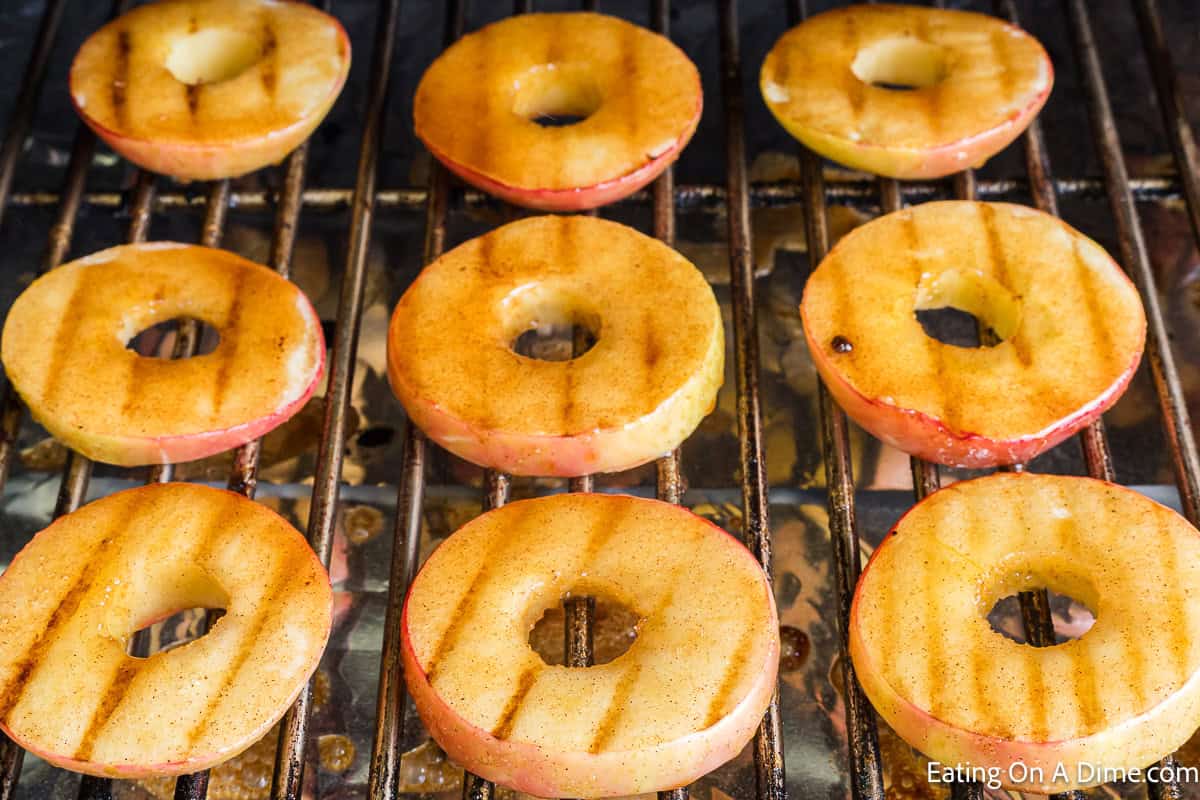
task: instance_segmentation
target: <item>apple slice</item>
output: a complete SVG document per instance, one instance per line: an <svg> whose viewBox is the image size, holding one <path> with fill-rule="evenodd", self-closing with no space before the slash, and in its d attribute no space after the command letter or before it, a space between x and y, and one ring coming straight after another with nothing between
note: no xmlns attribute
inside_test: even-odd
<svg viewBox="0 0 1200 800"><path fill-rule="evenodd" d="M413 101L416 134L439 161L470 184L517 205L555 211L590 209L615 201L646 185L672 163L693 135L700 117L703 97L698 70L685 54L666 38L614 17L586 12L518 15L490 25L453 43L424 73ZM549 118L584 118L574 124L544 127L539 121Z"/></svg>
<svg viewBox="0 0 1200 800"><path fill-rule="evenodd" d="M350 67L350 44L345 31L337 20L305 3L264 0L174 0L147 4L126 13L93 34L80 49L70 70L70 94L80 117L116 152L148 170L184 179L203 180L236 177L281 160L311 135L338 97Z"/></svg>
<svg viewBox="0 0 1200 800"><path fill-rule="evenodd" d="M513 503L476 518L438 546L413 582L402 616L402 654L407 682L417 710L430 733L453 760L486 779L541 797L599 797L638 794L683 786L734 757L753 735L775 690L779 654L778 622L771 588L757 561L735 538L683 508L656 501L600 494L569 494ZM640 615L636 639L627 651L606 664L576 669L547 665L528 645L530 630L546 609L570 592L609 597Z"/></svg>
<svg viewBox="0 0 1200 800"><path fill-rule="evenodd" d="M327 574L301 534L273 511L231 492L188 484L157 484L112 494L60 519L36 536L0 576L0 727L18 744L57 766L94 775L128 778L183 774L209 768L251 746L285 713L317 666L331 629L331 590ZM143 659L125 654L131 634L150 623L194 606L226 610L203 638Z"/></svg>
<svg viewBox="0 0 1200 800"><path fill-rule="evenodd" d="M908 512L874 553L857 586L851 610L850 650L860 682L879 714L909 743L943 766L990 770L1007 789L1043 793L1068 791L1105 781L1115 771L1141 770L1185 743L1200 724L1200 541L1200 533L1176 513L1128 489L1088 478L1025 474L996 474L939 490ZM1020 644L991 629L987 616L997 599L1042 587L1082 601L1095 615L1095 624L1079 638L1043 649Z"/></svg>
<svg viewBox="0 0 1200 800"><path fill-rule="evenodd" d="M1030 208L1008 204L949 201L920 205L876 219L845 236L811 275L800 307L804 329L816 368L845 412L876 437L906 452L938 463L972 468L1027 461L1089 424L1120 397L1138 366L1144 345L1146 321L1137 290L1100 246L1056 218ZM945 307L969 312L1003 339L997 346L972 348L943 343L925 333L915 312Z"/></svg>
<svg viewBox="0 0 1200 800"><path fill-rule="evenodd" d="M5 322L0 352L7 376L34 416L56 438L94 460L125 466L195 460L244 444L276 428L303 407L323 375L325 347L319 318L301 290L273 271L222 250L164 242L115 247L58 268L39 278L16 299ZM215 327L221 339L212 353L175 361L141 356L125 346L139 331L176 318L197 318Z"/></svg>
<svg viewBox="0 0 1200 800"><path fill-rule="evenodd" d="M426 267L397 304L388 333L388 372L392 388L413 420L438 444L473 463L521 475L570 476L630 469L674 450L695 428L712 407L723 377L724 335L719 307L705 276L674 250L619 223L588 217L541 216L517 221L459 246ZM528 330L560 325L585 327L597 336L594 347L567 361L538 360L516 353L513 344Z"/></svg>
<svg viewBox="0 0 1200 800"><path fill-rule="evenodd" d="M847 6L816 15L784 34L768 54L760 73L760 88L768 107L788 132L819 154L850 167L901 179L929 179L978 166L1016 139L1043 106L1053 85L1053 66L1040 43L1019 28L979 13L898 5L863 5Z"/></svg>

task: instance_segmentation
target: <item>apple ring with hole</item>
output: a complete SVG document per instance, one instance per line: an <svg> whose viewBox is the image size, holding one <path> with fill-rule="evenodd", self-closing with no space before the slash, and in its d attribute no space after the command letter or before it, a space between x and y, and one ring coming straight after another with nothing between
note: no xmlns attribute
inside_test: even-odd
<svg viewBox="0 0 1200 800"><path fill-rule="evenodd" d="M1082 477L999 473L952 485L933 494L906 514L875 551L857 586L851 610L850 651L858 678L877 711L902 738L936 762L994 771L1007 790L1060 793L1108 781L1102 776L1141 770L1185 744L1200 723L1200 594L1200 533L1178 514L1124 487ZM1094 613L1094 625L1077 638L1048 647L1022 645L991 628L987 615L998 600L1014 594L1043 588L1074 598Z"/></svg>
<svg viewBox="0 0 1200 800"><path fill-rule="evenodd" d="M1027 207L1001 203L949 201L919 205L875 219L844 237L808 278L800 311L809 349L821 377L846 413L874 436L912 455L950 466L976 468L1026 462L1095 420L1121 396L1140 363L1147 322L1137 289L1099 245L1055 217ZM993 346L960 346L928 336L917 313L950 307L972 315L1001 341Z"/></svg>
<svg viewBox="0 0 1200 800"><path fill-rule="evenodd" d="M775 688L780 647L778 620L771 588L757 560L736 538L684 508L652 500L603 494L568 494L512 503L476 518L448 538L431 555L412 584L402 615L402 658L409 691L426 728L454 761L483 778L538 797L602 797L640 794L684 786L736 756L757 729ZM529 645L530 630L545 611L572 592L605 597L625 605L640 617L632 645L612 661L581 669L547 665ZM684 591L687 586L707 587L703 592Z"/></svg>
<svg viewBox="0 0 1200 800"><path fill-rule="evenodd" d="M414 101L415 132L433 155L460 178L484 191L518 205L552 211L591 209L621 199L649 183L677 158L694 133L701 114L703 98L698 70L685 54L667 38L617 18L592 12L526 13L487 26L458 40L433 62L419 82Z"/></svg>
<svg viewBox="0 0 1200 800"><path fill-rule="evenodd" d="M236 177L279 161L306 140L328 113L345 83L351 62L349 38L339 21L306 3L271 0L160 0L133 9L96 31L79 49L69 73L70 94L76 110L87 125L117 153L147 170L187 180L209 180Z"/></svg>
<svg viewBox="0 0 1200 800"><path fill-rule="evenodd" d="M319 318L301 289L273 271L223 250L165 242L118 246L61 266L38 278L15 301L4 324L0 353L7 376L35 418L57 439L93 460L124 466L190 461L231 449L266 434L298 412L312 395L324 372L325 345ZM125 346L138 332L175 319L197 319L214 327L220 338L213 352L177 360L142 356Z"/></svg>
<svg viewBox="0 0 1200 800"><path fill-rule="evenodd" d="M155 484L115 493L56 520L20 551L0 578L0 728L18 744L56 766L93 775L126 778L185 774L208 768L245 751L282 717L315 671L331 630L332 593L328 576L304 537L277 513L234 493L197 484ZM202 638L143 658L126 654L134 632L183 610L200 607L225 611Z"/></svg>
<svg viewBox="0 0 1200 800"><path fill-rule="evenodd" d="M520 475L571 476L631 469L674 450L695 428L713 406L723 378L724 334L720 311L711 288L697 268L668 246L618 223L585 216L544 216L519 220L459 246L427 266L401 298L393 314L388 333L388 364L391 386L412 420L443 448L476 464ZM531 330L573 326L595 335L595 346L566 361L541 360L516 353L519 336Z"/></svg>
<svg viewBox="0 0 1200 800"><path fill-rule="evenodd" d="M847 6L816 15L784 34L769 52L760 73L760 90L770 110L788 132L816 153L851 168L900 179L933 179L982 164L1021 134L1046 102L1053 84L1054 68L1042 45L1025 31L996 18L974 12L882 4Z"/></svg>

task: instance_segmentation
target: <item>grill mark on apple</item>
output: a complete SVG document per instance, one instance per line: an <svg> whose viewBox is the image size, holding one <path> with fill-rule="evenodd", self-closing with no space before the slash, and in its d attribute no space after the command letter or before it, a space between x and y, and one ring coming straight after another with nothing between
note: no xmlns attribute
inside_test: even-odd
<svg viewBox="0 0 1200 800"><path fill-rule="evenodd" d="M277 39L273 23L272 15L268 12L264 15L265 19L262 27L263 33L263 46L261 60L262 67L261 72L261 80L266 96L274 103L277 85L277 52L278 48Z"/></svg>
<svg viewBox="0 0 1200 800"><path fill-rule="evenodd" d="M128 30L122 29L117 32L116 43L116 55L110 95L117 130L124 132L128 130L127 83L129 78L129 65L132 48L131 37Z"/></svg>
<svg viewBox="0 0 1200 800"><path fill-rule="evenodd" d="M85 267L78 270L75 285L60 317L60 324L54 334L54 338L41 395L42 403L47 406L53 406L60 392L63 379L67 372L65 367L77 338L78 333L85 315L81 307L87 303L93 292L94 278L94 269Z"/></svg>
<svg viewBox="0 0 1200 800"><path fill-rule="evenodd" d="M466 591L459 600L446 628L436 645L429 649L432 654L424 668L427 682L432 685L440 661L456 647L462 632L463 625L471 615L483 586L491 579L489 566L504 549L506 544L514 540L516 536L511 536L506 539L495 537L487 546L483 557L479 561L480 565ZM507 529L512 530L520 530L529 512L523 505L517 512L510 514L514 518L507 521Z"/></svg>
<svg viewBox="0 0 1200 800"><path fill-rule="evenodd" d="M1118 371L1120 366L1114 364L1115 349L1105 316L1099 306L1098 300L1103 289L1097 285L1094 274L1081 252L1079 238L1073 236L1071 242L1072 255L1077 280L1083 288L1084 304L1088 319L1090 331L1097 345L1091 348L1091 352L1104 358L1105 364L1109 371Z"/></svg>
<svg viewBox="0 0 1200 800"><path fill-rule="evenodd" d="M1179 577L1174 541L1169 530L1163 527L1158 530L1164 542L1159 550L1166 587L1164 608L1166 612L1155 615L1160 619L1176 622L1163 638L1167 645L1175 671L1171 678L1190 675L1191 671L1189 667L1189 653L1192 643L1186 614L1171 613L1171 610L1183 610L1189 607L1187 592L1183 590ZM1137 651L1141 649L1136 644L1127 650Z"/></svg>
<svg viewBox="0 0 1200 800"><path fill-rule="evenodd" d="M194 120L197 114L200 98L200 84L185 84L185 99L190 115ZM188 29L188 33L193 34L197 33L199 28L197 18L193 15L189 18Z"/></svg>
<svg viewBox="0 0 1200 800"><path fill-rule="evenodd" d="M1049 730L1047 720L1048 713L1045 680L1039 660L1028 653L1024 659L1029 689L1027 700L1027 711L1029 715L1030 735L1034 741L1046 741L1049 737Z"/></svg>
<svg viewBox="0 0 1200 800"><path fill-rule="evenodd" d="M214 417L220 414L226 399L233 367L237 363L238 347L241 336L242 319L244 310L243 295L248 274L247 270L236 270L226 291L231 300L225 323L220 330L220 336L225 347L216 367L216 373L213 394L213 409Z"/></svg>
<svg viewBox="0 0 1200 800"><path fill-rule="evenodd" d="M560 362L562 377L561 400L561 426L560 430L562 435L575 435L577 424L577 410L575 364L574 359ZM555 228L555 243L554 248L556 267L576 263L580 251L575 234L575 227L569 217L561 217Z"/></svg>
<svg viewBox="0 0 1200 800"><path fill-rule="evenodd" d="M631 27L623 31L620 44L620 67L621 73L625 78L626 85L636 85L640 71L639 45L641 30ZM623 116L626 126L627 142L635 141L639 131L640 115L635 108L630 108ZM652 157L649 152L634 154L642 161L649 161ZM632 106L632 96L630 100Z"/></svg>
<svg viewBox="0 0 1200 800"><path fill-rule="evenodd" d="M119 665L101 699L94 711L86 728L80 743L73 758L80 761L90 761L98 735L124 699L133 680L141 670L143 664L127 656L124 661Z"/></svg>
<svg viewBox="0 0 1200 800"><path fill-rule="evenodd" d="M1095 666L1087 650L1088 639L1084 638L1060 646L1072 662L1077 689L1075 698L1087 733L1093 733L1102 726L1105 716L1096 694L1095 673ZM1083 549L1083 544L1079 539L1079 530L1070 520L1076 517L1076 510L1072 508L1070 518L1060 519L1054 527L1055 537L1065 553ZM1071 501L1065 499L1069 507Z"/></svg>
<svg viewBox="0 0 1200 800"><path fill-rule="evenodd" d="M953 397L947 390L947 382L944 377L945 369L943 347L942 343L921 331L926 345L926 354L935 374L935 380L926 383L937 405L944 425L953 433L961 428L958 405ZM911 211L903 212L903 226L909 253L918 253L921 249L920 237L915 217ZM922 268L918 260L912 259L916 272L912 279L914 288L919 284Z"/></svg>
<svg viewBox="0 0 1200 800"><path fill-rule="evenodd" d="M474 91L476 105L469 118L473 122L467 127L471 132L468 146L464 148L469 158L465 163L484 173L491 167L492 157L492 98L491 91ZM486 32L477 37L478 45L477 61L473 68L474 76L463 76L468 80L473 80L485 86L492 67L491 48L491 37Z"/></svg>
<svg viewBox="0 0 1200 800"><path fill-rule="evenodd" d="M916 91L907 93L924 101L925 105L925 118L930 138L936 140L942 130L943 114L942 110L941 83L939 82L933 85L921 88ZM929 34L928 17L919 12L916 16L916 38L923 42L933 44L932 38Z"/></svg>
<svg viewBox="0 0 1200 800"><path fill-rule="evenodd" d="M723 677L710 701L704 724L702 729L708 729L721 720L724 716L723 712L730 698L749 662L750 648L753 641L755 629L752 625L745 625Z"/></svg>
<svg viewBox="0 0 1200 800"><path fill-rule="evenodd" d="M932 569L926 568L921 571L920 591L926 608L925 664L927 671L923 688L927 693L930 716L939 717L942 711L939 693L933 689L942 682L944 676L949 672L945 657L941 638L943 627L940 621L941 616L939 604L940 593Z"/></svg>
<svg viewBox="0 0 1200 800"><path fill-rule="evenodd" d="M597 556L602 552L609 541L619 530L622 522L629 514L631 509L622 504L606 503L605 512L596 519L589 532L585 545L582 560L582 566L583 570L590 572Z"/></svg>
<svg viewBox="0 0 1200 800"><path fill-rule="evenodd" d="M1014 82L1014 77L1008 51L1009 36L1004 28L994 31L990 38L990 42L993 58L999 68L996 73L1000 99L1012 97Z"/></svg>
<svg viewBox="0 0 1200 800"><path fill-rule="evenodd" d="M64 594L43 629L17 663L13 679L0 692L0 721L4 721L19 702L47 652L57 639L60 627L75 616L83 600L94 584L101 571L95 566L106 563L109 552L121 533L129 524L144 501L127 500L125 507L108 529L82 566L79 574Z"/></svg>
<svg viewBox="0 0 1200 800"><path fill-rule="evenodd" d="M613 696L598 726L597 731L588 749L591 754L596 754L602 752L615 735L619 721L632 695L633 690L640 676L642 667L640 663L631 663L626 669L619 681L614 691Z"/></svg>
<svg viewBox="0 0 1200 800"><path fill-rule="evenodd" d="M975 205L979 209L980 222L985 234L984 239L987 243L988 258L996 281L1011 292L1009 270L1003 242L996 224L996 210L991 204L979 203ZM1008 340L1012 345L1019 362L1023 367L1030 368L1032 361L1029 349L1022 336L1016 334Z"/></svg>
<svg viewBox="0 0 1200 800"><path fill-rule="evenodd" d="M844 83L847 100L850 106L851 117L850 122L852 126L856 126L861 116L865 90L865 85L854 73L847 64L844 71L845 75ZM859 48L858 42L859 36L856 22L852 14L843 14L843 42L847 52L856 52Z"/></svg>
<svg viewBox="0 0 1200 800"><path fill-rule="evenodd" d="M194 747L207 730L208 725L220 702L234 683L248 660L260 635L264 629L268 620L283 613L287 605L281 597L292 581L306 574L307 558L303 552L284 561L272 579L268 589L264 596L263 607L248 625L248 629L239 643L238 649L223 677L219 688L206 705L204 711L188 733L187 737L188 747Z"/></svg>
<svg viewBox="0 0 1200 800"><path fill-rule="evenodd" d="M492 734L496 739L503 740L507 739L510 735L519 711L525 699L535 683L540 673L537 667L529 667L523 672L518 681L518 687L508 702Z"/></svg>

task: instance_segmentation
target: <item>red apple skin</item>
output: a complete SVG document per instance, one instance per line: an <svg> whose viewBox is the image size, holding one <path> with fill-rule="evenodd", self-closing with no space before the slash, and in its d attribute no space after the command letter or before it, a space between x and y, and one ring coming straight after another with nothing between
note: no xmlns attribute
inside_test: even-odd
<svg viewBox="0 0 1200 800"><path fill-rule="evenodd" d="M837 163L878 175L904 180L931 180L945 177L969 168L980 168L993 156L1005 148L1021 135L1044 106L1052 90L1053 68L1048 56L1044 63L1052 81L1030 104L1011 115L1003 124L966 139L926 149L908 149L864 142L857 142L779 120L794 137L811 150Z"/></svg>
<svg viewBox="0 0 1200 800"><path fill-rule="evenodd" d="M501 740L458 715L435 691L413 650L408 621L409 604L407 597L401 616L403 666L407 688L425 728L454 762L469 765L474 774L512 789L539 797L617 797L645 793L649 784L665 790L686 786L736 757L753 735L776 689L780 646L778 637L773 638L766 659L767 667L759 672L755 684L733 711L709 728L645 751L603 752L548 752L534 744ZM741 541L720 527L706 523L727 537L730 546L742 558L749 555ZM775 598L765 579L762 586L774 620L778 618ZM678 507L680 513L692 516L688 510ZM698 761L693 756L698 753L704 754Z"/></svg>
<svg viewBox="0 0 1200 800"><path fill-rule="evenodd" d="M851 607L849 630L849 650L858 680L872 705L902 739L923 753L934 751L948 754L939 763L952 768L959 764L985 768L993 766L999 769L1000 779L1006 789L1047 795L1097 785L1099 782L1062 784L1051 781L1059 764L1087 764L1110 765L1124 763L1120 755L1125 752L1130 736L1126 731L1146 719L1158 718L1157 729L1179 731L1176 741L1147 744L1143 741L1138 745L1168 753L1183 745L1194 730L1194 713L1191 700L1200 690L1200 672L1194 674L1178 692L1146 713L1088 737L1044 742L1013 740L984 735L943 722L899 695L883 677L883 671L874 664L862 639L859 621L860 598L866 577L893 536L888 535L873 553L859 578ZM1017 784L1005 779L1010 766L1017 763L1042 770L1045 781ZM897 529L914 509L910 509L892 528ZM987 475L954 484L989 480ZM1105 483L1096 479L1080 477L1075 480Z"/></svg>
<svg viewBox="0 0 1200 800"><path fill-rule="evenodd" d="M349 36L339 21L331 15L327 15L329 21L335 26L341 51L345 56L342 60L342 70L327 99L309 115L286 128L266 131L261 136L250 139L243 138L201 144L141 138L122 134L103 125L85 111L76 98L77 72L74 63L68 77L70 99L75 111L90 129L115 152L134 164L150 171L184 180L206 181L240 177L281 161L307 140L324 119L338 98L349 74L351 49Z"/></svg>
<svg viewBox="0 0 1200 800"><path fill-rule="evenodd" d="M77 430L61 429L51 421L41 419L35 414L31 415L59 441L71 442L75 448L93 460L111 464L133 466L180 463L202 459L230 450L262 437L288 420L301 410L310 399L323 379L325 364L325 349L323 339L320 348L320 362L312 380L301 395L272 414L243 424L219 430L193 434L152 438L133 438L95 434L85 434Z"/></svg>
<svg viewBox="0 0 1200 800"><path fill-rule="evenodd" d="M912 409L901 408L878 399L864 396L844 379L825 350L809 336L806 325L806 339L815 365L823 381L842 409L863 428L882 441L905 452L931 462L964 468L975 469L1027 462L1065 440L1096 420L1122 396L1136 372L1141 359L1141 351L1108 389L1074 414L1058 421L1054 426L1035 435L1020 438L999 440L973 433L952 431L938 419Z"/></svg>
<svg viewBox="0 0 1200 800"><path fill-rule="evenodd" d="M687 131L667 150L636 169L618 178L591 186L567 189L533 189L506 185L451 159L439 150L429 141L423 140L426 146L439 162L465 182L495 197L518 206L552 212L570 212L594 209L619 201L645 187L676 161L696 130L702 110L702 101L697 108L695 116Z"/></svg>

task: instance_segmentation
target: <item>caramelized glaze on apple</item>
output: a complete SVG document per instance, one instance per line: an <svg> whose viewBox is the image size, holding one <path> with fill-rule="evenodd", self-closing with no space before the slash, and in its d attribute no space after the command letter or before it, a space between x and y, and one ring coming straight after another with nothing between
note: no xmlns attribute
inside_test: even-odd
<svg viewBox="0 0 1200 800"><path fill-rule="evenodd" d="M1053 68L1042 46L1027 33L998 19L977 13L896 5L861 5L835 9L815 16L784 34L766 57L760 76L760 87L769 109L789 132L814 151L853 168L904 179L936 178L982 163L1017 137L1045 103L1053 82Z"/></svg>
<svg viewBox="0 0 1200 800"><path fill-rule="evenodd" d="M860 681L879 714L908 742L941 764L999 768L1000 780L1016 791L1059 792L1090 783L1080 779L1079 764L1125 770L1145 767L1183 744L1200 723L1200 560L1200 533L1174 512L1126 488L1086 478L1002 473L953 485L934 494L905 515L874 554L857 587L851 614L850 649ZM1000 597L1041 587L1079 599L1096 612L1095 625L1077 639L1042 649L1015 642L990 628L986 615ZM1066 780L1053 780L1059 763L1065 766ZM1014 762L1031 769L1009 772Z"/></svg>
<svg viewBox="0 0 1200 800"><path fill-rule="evenodd" d="M6 373L36 419L62 441L92 459L126 466L194 460L243 444L279 426L305 404L322 375L325 351L319 319L304 294L293 284L267 268L223 250L163 242L115 247L60 267L36 280L14 303L5 323L0 350ZM125 344L144 328L180 317L204 320L216 329L221 339L212 353L173 361L140 356Z"/></svg>
<svg viewBox="0 0 1200 800"><path fill-rule="evenodd" d="M808 280L801 306L805 334L819 373L847 413L874 435L903 450L935 462L971 468L1026 461L1080 429L1114 403L1130 381L1143 351L1146 321L1137 290L1100 246L1059 220L1033 209L1009 204L948 201L924 204L882 217L849 233L829 254ZM1004 341L992 347L959 347L926 335L916 311L950 306L973 314Z"/></svg>

